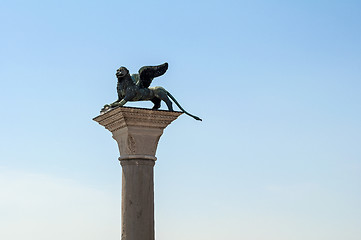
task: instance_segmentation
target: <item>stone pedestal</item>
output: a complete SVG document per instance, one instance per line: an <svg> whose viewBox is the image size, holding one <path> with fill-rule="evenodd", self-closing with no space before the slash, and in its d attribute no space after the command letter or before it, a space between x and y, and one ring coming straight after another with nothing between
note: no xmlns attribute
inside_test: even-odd
<svg viewBox="0 0 361 240"><path fill-rule="evenodd" d="M93 119L112 133L114 139L117 141L120 154L119 158L122 168L122 205L121 209L122 231L121 240L154 240L154 194L153 169L156 159L155 155L158 143L164 129L183 112L171 112L167 111L125 107L119 107L98 116Z"/></svg>

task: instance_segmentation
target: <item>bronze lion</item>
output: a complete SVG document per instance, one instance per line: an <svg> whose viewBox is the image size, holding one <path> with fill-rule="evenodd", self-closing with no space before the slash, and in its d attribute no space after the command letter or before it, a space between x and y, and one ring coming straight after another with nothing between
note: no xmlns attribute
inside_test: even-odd
<svg viewBox="0 0 361 240"><path fill-rule="evenodd" d="M101 111L101 112L105 112L113 108L124 105L129 101L152 101L154 105L152 109L156 110L160 108L161 104L161 100L165 102L167 106L169 111L173 111L172 102L169 100L172 99L177 106L186 114L194 118L194 119L202 121L199 117L193 115L184 110L181 106L177 101L168 91L161 87L149 87L153 79L162 75L167 71L168 67L168 63L165 63L158 66L146 66L139 69L138 74L133 74L131 75L126 67L120 67L116 72L116 76L118 80L117 85L117 89L118 99L114 103L105 105Z"/></svg>

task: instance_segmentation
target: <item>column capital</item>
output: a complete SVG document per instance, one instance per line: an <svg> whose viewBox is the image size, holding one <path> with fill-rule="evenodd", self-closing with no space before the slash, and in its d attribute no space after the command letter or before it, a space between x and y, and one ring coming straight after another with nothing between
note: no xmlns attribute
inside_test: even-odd
<svg viewBox="0 0 361 240"><path fill-rule="evenodd" d="M164 129L173 121L183 113L181 112L173 112L162 110L154 110L141 108L125 107L117 107L98 116L93 119L112 133L113 137L117 142L119 148L120 156L119 160L141 159L156 160L155 155L159 139L162 134Z"/></svg>

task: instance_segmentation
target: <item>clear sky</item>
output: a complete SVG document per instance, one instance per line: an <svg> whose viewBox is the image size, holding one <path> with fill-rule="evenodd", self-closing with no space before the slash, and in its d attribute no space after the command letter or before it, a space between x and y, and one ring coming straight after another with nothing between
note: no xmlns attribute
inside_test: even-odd
<svg viewBox="0 0 361 240"><path fill-rule="evenodd" d="M156 240L208 240L231 239L254 240L361 240L361 2L349 0L284 1L280 0L224 1L32 1L2 0L0 4L0 134L0 240L73 240L120 239L120 184L121 168L117 159L119 155L116 143L109 132L92 120L103 105L116 100L116 86L115 69L125 65L133 74L143 65L157 65L167 61L169 65L168 73L152 82L169 90L188 111L203 118L203 123L183 115L166 129L159 143L155 173ZM127 105L151 107L150 103Z"/></svg>

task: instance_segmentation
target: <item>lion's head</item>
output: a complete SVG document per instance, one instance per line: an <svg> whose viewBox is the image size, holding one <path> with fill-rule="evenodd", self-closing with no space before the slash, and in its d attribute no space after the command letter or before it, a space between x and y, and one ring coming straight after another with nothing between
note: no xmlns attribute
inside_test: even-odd
<svg viewBox="0 0 361 240"><path fill-rule="evenodd" d="M129 74L129 70L125 67L119 67L121 68L117 69L116 74L116 76L118 79L124 77Z"/></svg>

